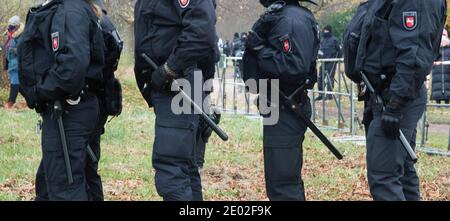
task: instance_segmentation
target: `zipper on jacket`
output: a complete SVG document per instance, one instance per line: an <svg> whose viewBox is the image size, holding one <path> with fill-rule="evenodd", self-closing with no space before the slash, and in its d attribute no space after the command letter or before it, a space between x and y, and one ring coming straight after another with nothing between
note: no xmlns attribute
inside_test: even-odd
<svg viewBox="0 0 450 221"><path fill-rule="evenodd" d="M441 69L442 67L441 76L441 89L442 95L445 95L445 80L444 65L445 55L445 51L443 47L442 50L442 65Z"/></svg>

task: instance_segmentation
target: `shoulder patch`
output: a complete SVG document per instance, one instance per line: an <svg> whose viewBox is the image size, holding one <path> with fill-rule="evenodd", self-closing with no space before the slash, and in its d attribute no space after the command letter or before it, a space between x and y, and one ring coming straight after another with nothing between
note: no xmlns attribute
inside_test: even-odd
<svg viewBox="0 0 450 221"><path fill-rule="evenodd" d="M284 36L279 39L283 50L286 53L290 53L292 49L292 43L291 43L289 35L286 35Z"/></svg>
<svg viewBox="0 0 450 221"><path fill-rule="evenodd" d="M411 31L415 30L418 24L418 18L416 10L411 12L403 12L403 25L406 30Z"/></svg>
<svg viewBox="0 0 450 221"><path fill-rule="evenodd" d="M60 47L60 36L59 32L55 32L51 34L52 48L54 52L58 51Z"/></svg>
<svg viewBox="0 0 450 221"><path fill-rule="evenodd" d="M190 1L191 0L178 0L179 4L181 8L185 8L189 5Z"/></svg>

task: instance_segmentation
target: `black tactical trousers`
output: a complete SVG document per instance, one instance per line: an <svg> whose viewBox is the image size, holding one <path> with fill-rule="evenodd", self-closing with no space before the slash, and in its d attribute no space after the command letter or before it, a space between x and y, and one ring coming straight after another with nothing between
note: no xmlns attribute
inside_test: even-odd
<svg viewBox="0 0 450 221"><path fill-rule="evenodd" d="M103 189L101 177L98 173L98 169L99 161L101 157L101 146L100 148L101 140L101 136L105 131L104 127L107 121L108 117L106 113L102 103L100 101L99 105L100 109L99 120L93 133L91 139L90 137L89 145L98 161L94 162L91 157L87 156L85 169L86 179L87 184L88 188L89 201L103 201L104 199Z"/></svg>
<svg viewBox="0 0 450 221"><path fill-rule="evenodd" d="M99 112L98 101L95 96L88 96L81 103L75 106L63 105L65 112L63 115L63 122L65 129L70 160L74 183L69 186L63 153L61 139L57 120L50 109L43 114L42 145L42 159L36 175L36 201L86 201L89 199L88 195L86 179L85 167L87 155L86 151L86 147L93 132L97 121Z"/></svg>
<svg viewBox="0 0 450 221"><path fill-rule="evenodd" d="M197 140L199 141L197 146L196 149L196 156L195 154L196 159L196 163L199 169L202 169L204 166L205 160L206 144L203 140L201 136L201 131L200 129L197 133Z"/></svg>
<svg viewBox="0 0 450 221"><path fill-rule="evenodd" d="M156 172L155 177L155 182L158 193L165 201L203 201L201 180L196 160L197 148L204 144L198 135L199 119L199 115L193 114L174 114L171 107L173 95L172 94L153 91L152 96L156 117L155 134L155 139L153 147L153 166Z"/></svg>
<svg viewBox="0 0 450 221"><path fill-rule="evenodd" d="M8 102L10 102L14 104L16 103L17 98L20 91L20 85L16 85L12 84L11 86L10 84L10 91L9 95Z"/></svg>
<svg viewBox="0 0 450 221"><path fill-rule="evenodd" d="M301 177L301 173L303 161L303 150L302 145L304 140L307 127L291 110L286 110L282 109L280 112L280 118L278 124L271 126L264 126L264 154L265 176L267 195L271 201L305 201L305 194L303 181ZM309 101L302 107L303 112L309 117L311 116L311 105Z"/></svg>
<svg viewBox="0 0 450 221"><path fill-rule="evenodd" d="M416 201L420 200L420 183L413 162L410 158L399 140L396 140L386 137L381 127L381 108L375 102L372 95L371 103L373 112L373 120L370 125L367 138L367 153L368 179L371 193L374 200L379 201ZM413 148L416 146L416 127L425 110L427 100L425 87L422 87L419 97L414 100L409 102L402 107L403 118L401 121L401 128Z"/></svg>
<svg viewBox="0 0 450 221"><path fill-rule="evenodd" d="M334 83L336 70L336 63L334 62L325 62L320 68L318 79L318 88L321 92L322 91L324 90L324 86L327 86L327 90L328 92L332 92L334 87Z"/></svg>

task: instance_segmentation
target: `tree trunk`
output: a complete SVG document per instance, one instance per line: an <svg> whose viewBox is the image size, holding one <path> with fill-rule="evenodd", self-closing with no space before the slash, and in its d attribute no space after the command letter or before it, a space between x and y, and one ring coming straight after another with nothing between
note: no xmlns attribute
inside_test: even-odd
<svg viewBox="0 0 450 221"><path fill-rule="evenodd" d="M7 73L4 69L4 54L2 50L0 53L0 88L5 88L8 84L8 80Z"/></svg>

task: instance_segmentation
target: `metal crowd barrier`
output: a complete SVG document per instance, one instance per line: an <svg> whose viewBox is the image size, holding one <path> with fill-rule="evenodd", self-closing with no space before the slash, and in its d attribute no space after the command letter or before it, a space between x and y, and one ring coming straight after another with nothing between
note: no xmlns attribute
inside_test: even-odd
<svg viewBox="0 0 450 221"><path fill-rule="evenodd" d="M421 120L419 127L421 137L420 140L420 144L418 150L429 154L436 155L446 156L450 157L450 124L447 123L449 127L448 138L448 146L445 148L448 150L444 150L445 147L438 148L429 146L429 133L430 125L428 117L431 108L432 109L448 109L450 112L450 104L444 104L432 103L432 101L431 101L427 103L427 108ZM450 61L445 61L447 62L443 62L435 63L435 66L445 66L450 65ZM431 83L429 89L431 89Z"/></svg>
<svg viewBox="0 0 450 221"><path fill-rule="evenodd" d="M362 105L358 106L357 101L358 98L355 84L345 76L342 57L334 59L318 59L318 71L322 70L326 79L321 82L323 90L318 90L317 87L309 91L312 107L312 118L313 122L320 122L322 128L334 130L338 130L350 136L344 138L347 141L361 142L361 136L356 135L363 135L363 126L361 122L362 112L363 114ZM239 64L243 59L240 57L228 57L222 56L221 60L218 64L214 84L215 91L211 100L216 107L223 112L249 116L260 117L254 101L258 96L247 93L243 79L239 69ZM442 149L427 147L429 139L429 125L427 117L430 108L450 108L450 104L434 104L429 102L426 110L419 126L420 144L417 149L430 154L450 156L450 128L449 132L448 153ZM325 64L334 63L336 67L332 68L335 73L334 80L325 69ZM313 101L320 95L325 98L331 94L331 100L325 99L317 102ZM335 80L333 91L328 91L327 83ZM450 65L450 61L442 63L444 65Z"/></svg>
<svg viewBox="0 0 450 221"><path fill-rule="evenodd" d="M259 115L258 111L254 108L252 108L251 97L255 97L255 95L252 95L245 90L245 84L242 78L241 70L240 72L238 65L243 59L240 57L226 57L222 56L221 60L218 64L216 68L217 69L216 74L214 81L214 85L216 97L212 99L214 106L223 112L230 113L248 115L257 116ZM231 108L229 104L230 100L231 100ZM230 63L232 67L230 70ZM231 99L230 99L229 95L231 94ZM242 99L240 99L242 95Z"/></svg>
<svg viewBox="0 0 450 221"><path fill-rule="evenodd" d="M330 129L346 130L352 135L357 135L357 125L362 126L359 119L356 107L357 95L355 92L355 84L346 77L343 68L343 58L336 58L334 59L319 59L317 63L319 72L318 74L323 73L325 79L317 83L317 87L322 83L322 90L315 89L309 91L311 96L313 113L312 119L315 123L320 116L322 123L322 127L326 127ZM330 126L330 118L333 117L330 113L331 108L327 101L328 101L327 96L331 96L331 103L337 108L337 115L335 121L337 121L337 127ZM314 102L317 94L324 98L319 102ZM331 65L332 69L330 73L325 68L326 65ZM329 92L328 87L329 84L334 84L333 90ZM345 109L349 109L349 116L345 116ZM343 102L346 97L349 101L348 104ZM317 104L321 104L319 108L317 108Z"/></svg>
<svg viewBox="0 0 450 221"><path fill-rule="evenodd" d="M343 131L353 135L357 134L357 127L359 119L356 107L357 96L354 89L355 85L345 77L343 69L343 59L322 59L318 61L318 67L324 68L325 64L331 62L336 64L336 82L334 91L327 91L327 87L320 91L316 89L309 91L312 103L313 114L311 119L315 122L321 121L324 128ZM260 116L253 102L256 96L246 92L244 83L239 68L239 64L243 59L240 57L223 57L217 66L217 73L214 80L215 90L215 98L212 99L215 106L223 112L247 115L252 116ZM330 102L324 99L320 102L313 102L318 95L324 96L331 95L333 99ZM337 116L330 114L329 108L333 109ZM326 73L327 82L333 79ZM337 124L332 125L331 120ZM349 101L344 102L345 98Z"/></svg>

